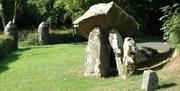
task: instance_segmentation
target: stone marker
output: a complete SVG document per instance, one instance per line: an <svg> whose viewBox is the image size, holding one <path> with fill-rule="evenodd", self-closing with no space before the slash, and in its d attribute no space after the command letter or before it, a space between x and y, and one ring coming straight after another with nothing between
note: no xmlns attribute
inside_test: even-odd
<svg viewBox="0 0 180 91"><path fill-rule="evenodd" d="M158 77L156 73L157 72L155 72L151 70L146 70L145 72L144 70L142 82L142 88L141 86L142 90L149 91L153 91L158 88Z"/></svg>
<svg viewBox="0 0 180 91"><path fill-rule="evenodd" d="M123 52L124 52L123 55L124 53L123 58L123 66L122 70L123 70L121 74L122 78L128 78L135 70L136 66L135 59L135 55L138 50L136 46L135 42L132 38L128 37L124 39Z"/></svg>
<svg viewBox="0 0 180 91"><path fill-rule="evenodd" d="M89 34L92 30L93 28L98 26L103 28L104 31L109 31L109 29L113 28L117 28L120 33L123 37L132 36L137 29L138 29L138 25L136 21L133 17L129 15L121 8L114 2L113 1L109 3L104 3L96 4L92 6L80 17L73 22L73 24L77 31L77 34L79 34L85 37L86 38L88 38Z"/></svg>
<svg viewBox="0 0 180 91"><path fill-rule="evenodd" d="M105 39L105 34L104 34L102 29L98 27L97 27L93 29L89 36L89 38L86 51L86 58L85 67L85 71L84 75L87 76L88 76L105 77L109 75L110 71L110 51L106 42L106 40L107 40L109 39Z"/></svg>
<svg viewBox="0 0 180 91"><path fill-rule="evenodd" d="M11 21L9 21L7 25L6 25L4 29L4 33L5 35L9 35L13 37L14 38L14 42L12 46L13 46L13 49L18 49L18 35L16 29L16 25Z"/></svg>
<svg viewBox="0 0 180 91"><path fill-rule="evenodd" d="M119 75L121 75L122 60L123 56L123 48L122 50L123 46L123 40L118 30L116 29L111 29L109 33L109 41L115 55L116 65L118 72Z"/></svg>
<svg viewBox="0 0 180 91"><path fill-rule="evenodd" d="M38 40L39 44L48 44L49 30L48 24L45 22L44 22L40 23L40 25L38 27Z"/></svg>

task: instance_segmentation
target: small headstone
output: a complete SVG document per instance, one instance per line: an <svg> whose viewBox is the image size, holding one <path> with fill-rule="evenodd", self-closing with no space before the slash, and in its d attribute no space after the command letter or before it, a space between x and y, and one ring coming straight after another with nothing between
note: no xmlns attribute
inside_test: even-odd
<svg viewBox="0 0 180 91"><path fill-rule="evenodd" d="M87 76L88 76L105 77L109 75L110 71L110 50L107 48L109 48L106 42L104 42L108 39L104 39L107 37L104 37L105 35L101 28L97 27L93 29L89 36L88 42L86 50L86 58L85 67L85 71L84 75Z"/></svg>
<svg viewBox="0 0 180 91"><path fill-rule="evenodd" d="M11 21L10 20L6 26L5 26L4 30L4 34L7 35L12 36L14 38L14 42L12 46L13 46L13 49L18 49L18 35L16 29L16 25Z"/></svg>
<svg viewBox="0 0 180 91"><path fill-rule="evenodd" d="M41 22L38 28L38 40L39 44L48 44L49 30L48 24L46 22L42 22L42 24Z"/></svg>
<svg viewBox="0 0 180 91"><path fill-rule="evenodd" d="M156 73L157 72L155 72L151 70L146 70L148 71L144 71L143 75L142 84L142 90L148 91L152 91L158 88L158 77Z"/></svg>
<svg viewBox="0 0 180 91"><path fill-rule="evenodd" d="M116 66L118 71L118 74L121 75L121 68L122 64L123 52L123 41L122 37L117 29L111 29L109 33L109 41L114 53L116 62Z"/></svg>

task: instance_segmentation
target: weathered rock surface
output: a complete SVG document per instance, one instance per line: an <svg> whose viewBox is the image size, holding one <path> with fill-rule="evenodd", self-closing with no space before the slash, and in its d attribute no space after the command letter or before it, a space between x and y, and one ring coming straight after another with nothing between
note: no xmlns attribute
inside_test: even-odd
<svg viewBox="0 0 180 91"><path fill-rule="evenodd" d="M158 51L157 50L150 47L148 47L142 46L135 55L136 63L136 64L145 62L149 61L158 54Z"/></svg>
<svg viewBox="0 0 180 91"><path fill-rule="evenodd" d="M136 67L135 54L136 54L138 50L136 46L135 42L132 38L128 37L124 39L123 52L124 53L123 58L123 66L122 70L123 70L121 74L122 78L127 78L134 72Z"/></svg>
<svg viewBox="0 0 180 91"><path fill-rule="evenodd" d="M10 20L4 29L4 34L7 35L12 36L14 38L13 49L18 49L18 35L16 29L16 25L11 21Z"/></svg>
<svg viewBox="0 0 180 91"><path fill-rule="evenodd" d="M150 47L142 46L140 50L144 51L146 54L148 58L149 56L149 58L157 55L158 53L157 49L154 49Z"/></svg>
<svg viewBox="0 0 180 91"><path fill-rule="evenodd" d="M118 30L116 29L111 29L109 33L109 41L114 53L115 57L116 64L117 70L119 75L121 75L122 60L123 56L123 48L122 50L123 46L123 40Z"/></svg>
<svg viewBox="0 0 180 91"><path fill-rule="evenodd" d="M103 28L103 30L108 31L112 28L116 28L118 29L120 33L123 37L132 36L137 29L138 29L138 25L136 21L133 17L129 15L121 8L115 3L113 2L109 2L111 3L102 3L91 6L87 12L73 22L73 24L76 30L77 30L77 34L79 34L85 37L86 38L88 38L89 34L92 30L93 28L98 26Z"/></svg>
<svg viewBox="0 0 180 91"><path fill-rule="evenodd" d="M86 51L86 58L85 67L85 71L84 75L87 76L88 76L105 77L109 75L110 73L110 51L106 42L107 39L106 38L104 34L102 29L98 27L97 27L93 29L89 36L89 38Z"/></svg>
<svg viewBox="0 0 180 91"><path fill-rule="evenodd" d="M141 88L146 91L153 91L158 88L158 77L156 73L157 72L155 72L151 70L146 70L148 71L144 71L143 76L142 83L142 87Z"/></svg>
<svg viewBox="0 0 180 91"><path fill-rule="evenodd" d="M40 23L40 25L38 27L38 40L39 44L48 44L49 30L48 24L45 22L44 22Z"/></svg>

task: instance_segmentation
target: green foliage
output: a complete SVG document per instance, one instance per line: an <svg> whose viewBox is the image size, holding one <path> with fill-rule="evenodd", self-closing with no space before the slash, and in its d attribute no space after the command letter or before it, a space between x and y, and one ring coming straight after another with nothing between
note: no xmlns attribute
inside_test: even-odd
<svg viewBox="0 0 180 91"><path fill-rule="evenodd" d="M61 31L63 30L50 31L49 38L49 43L52 44L64 43L77 42L83 42L88 40L81 36L74 36L73 37L72 32L69 28L68 30L65 30Z"/></svg>
<svg viewBox="0 0 180 91"><path fill-rule="evenodd" d="M24 1L22 5L21 6L17 11L16 22L16 26L19 28L31 27L31 28L38 25L41 21L40 16L41 16L39 12L37 7L35 6L37 5L30 4L26 2L28 1Z"/></svg>
<svg viewBox="0 0 180 91"><path fill-rule="evenodd" d="M172 1L170 0L125 0L127 4L126 10L127 10L130 15L134 16L136 20L137 20L140 25L140 33L145 35L156 36L160 36L164 33L160 30L162 24L163 23L158 20L162 15L162 12L158 9L161 7L168 4L171 4Z"/></svg>
<svg viewBox="0 0 180 91"><path fill-rule="evenodd" d="M38 45L38 35L36 31L38 30L34 31L36 30L23 30L18 33L20 43L24 45Z"/></svg>
<svg viewBox="0 0 180 91"><path fill-rule="evenodd" d="M27 3L30 4L35 5L38 10L41 16L42 15L46 12L45 4L46 6L46 3L50 0L27 0Z"/></svg>
<svg viewBox="0 0 180 91"><path fill-rule="evenodd" d="M66 12L64 15L65 18L69 17L70 15L73 20L83 14L84 10L82 7L84 0L56 0L55 3L55 7L63 6Z"/></svg>
<svg viewBox="0 0 180 91"><path fill-rule="evenodd" d="M14 40L12 36L2 35L0 35L0 59L4 58L12 49L13 42Z"/></svg>
<svg viewBox="0 0 180 91"><path fill-rule="evenodd" d="M164 12L164 16L163 16L159 19L165 22L164 23L162 26L161 30L165 31L164 32L164 37L172 46L172 47L176 48L180 50L180 4L174 4L172 7L168 6L166 6L160 9Z"/></svg>
<svg viewBox="0 0 180 91"><path fill-rule="evenodd" d="M66 24L63 22L65 21L64 17L65 11L63 6L62 5L56 6L55 4L55 0L27 0L27 5L33 6L34 7L29 7L29 9L33 9L37 12L33 14L36 16L40 16L36 18L38 18L39 19L37 24L34 24L37 26L40 22L45 21L47 21L49 24L51 29L52 28L60 27ZM27 12L25 11L24 11L22 12Z"/></svg>
<svg viewBox="0 0 180 91"><path fill-rule="evenodd" d="M0 0L0 14L2 18L3 27L5 27L7 23L11 20L13 20L14 10L15 5L14 7L15 3L14 5L15 1L16 0Z"/></svg>
<svg viewBox="0 0 180 91"><path fill-rule="evenodd" d="M148 35L160 35L163 33L159 30L162 24L162 22L158 21L158 18L163 15L162 14L159 9L161 7L165 5L169 5L175 2L179 2L179 0L129 0L0 0L6 4L1 5L4 7L5 6L7 7L3 8L2 8L0 12L3 20L5 22L9 22L7 21L12 20L14 9L13 10L14 3L13 5L14 1L15 1L20 4L14 5L16 6L20 5L17 10L16 17L16 23L17 27L22 27L20 28L29 27L37 27L41 21L46 21L48 22L51 29L55 29L65 27L72 27L72 21L73 21L79 17L88 10L89 7L95 4L100 3L107 3L113 1L115 2L126 11L136 19L141 26L140 28L142 31L141 33ZM5 11L7 12L3 13L1 13ZM5 23L2 24L5 25ZM10 18L5 18L8 17Z"/></svg>
<svg viewBox="0 0 180 91"><path fill-rule="evenodd" d="M86 41L88 40L81 36L75 36L73 37L71 32L73 32L69 29L67 30L54 30L50 31L48 39L49 44L55 44L62 43L77 42L81 42ZM20 44L23 45L38 45L38 37L37 30L35 29L31 29L27 30L22 30L18 32L19 40Z"/></svg>
<svg viewBox="0 0 180 91"><path fill-rule="evenodd" d="M112 0L55 0L55 7L63 6L66 12L65 11L64 18L66 19L70 17L72 20L73 21L79 17L86 11L87 11L89 7L95 4L100 3L108 3L112 1ZM125 1L123 0L113 0L115 2L119 4L121 5L119 6L123 6Z"/></svg>

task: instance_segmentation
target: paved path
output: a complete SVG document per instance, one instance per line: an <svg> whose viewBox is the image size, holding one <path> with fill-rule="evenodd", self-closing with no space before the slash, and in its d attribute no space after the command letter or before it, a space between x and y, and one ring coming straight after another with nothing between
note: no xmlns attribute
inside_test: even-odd
<svg viewBox="0 0 180 91"><path fill-rule="evenodd" d="M169 50L170 49L170 45L166 42L143 42L141 43L137 43L137 47L140 48L143 46L150 47L156 49L160 52L164 52Z"/></svg>

